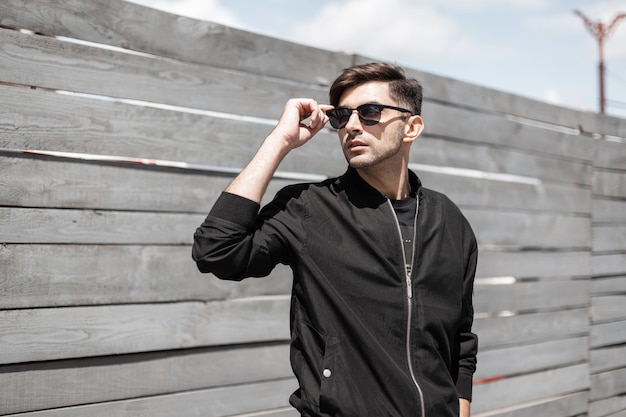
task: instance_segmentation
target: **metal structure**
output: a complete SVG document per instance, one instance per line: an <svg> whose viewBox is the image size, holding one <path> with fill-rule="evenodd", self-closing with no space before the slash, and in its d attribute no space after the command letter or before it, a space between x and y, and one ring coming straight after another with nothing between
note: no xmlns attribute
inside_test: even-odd
<svg viewBox="0 0 626 417"><path fill-rule="evenodd" d="M590 19L581 12L577 10L573 12L582 18L587 28L596 39L598 41L599 57L599 97L600 113L605 113L605 90L604 75L605 71L604 58L604 54L603 50L605 41L614 29L620 20L626 17L626 13L619 13L612 19L610 23L606 24L600 21L594 21Z"/></svg>

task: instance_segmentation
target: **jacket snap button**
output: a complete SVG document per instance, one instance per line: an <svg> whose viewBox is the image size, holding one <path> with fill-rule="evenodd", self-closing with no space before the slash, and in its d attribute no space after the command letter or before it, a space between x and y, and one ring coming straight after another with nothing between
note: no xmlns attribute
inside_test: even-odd
<svg viewBox="0 0 626 417"><path fill-rule="evenodd" d="M327 378L331 376L332 373L330 369L324 369L323 372L323 376Z"/></svg>

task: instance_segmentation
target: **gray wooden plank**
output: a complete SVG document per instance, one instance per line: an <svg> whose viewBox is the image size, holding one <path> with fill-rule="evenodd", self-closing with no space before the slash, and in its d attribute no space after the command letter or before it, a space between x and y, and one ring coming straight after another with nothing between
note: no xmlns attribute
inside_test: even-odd
<svg viewBox="0 0 626 417"><path fill-rule="evenodd" d="M626 320L611 322L592 325L590 331L590 346L592 349L621 344L626 344Z"/></svg>
<svg viewBox="0 0 626 417"><path fill-rule="evenodd" d="M621 294L624 292L624 288L626 288L626 276L619 276L615 277L594 278L591 285L592 295L604 295Z"/></svg>
<svg viewBox="0 0 626 417"><path fill-rule="evenodd" d="M596 169L593 176L593 191L594 195L607 197L622 198L626 198L626 172L603 171Z"/></svg>
<svg viewBox="0 0 626 417"><path fill-rule="evenodd" d="M476 414L472 414L476 417L534 417L538 416L563 417L570 417L581 415L585 413L587 409L588 393L584 392L571 394L534 401L505 408L505 409Z"/></svg>
<svg viewBox="0 0 626 417"><path fill-rule="evenodd" d="M618 276L626 273L626 253L615 253L617 254L596 255L592 256L592 272L595 277L605 276Z"/></svg>
<svg viewBox="0 0 626 417"><path fill-rule="evenodd" d="M111 155L182 162L233 168L241 168L251 159L261 142L273 127L273 120L260 121L256 119L236 119L172 108L166 109L65 94L0 85L0 95L6 99L0 102L0 148L60 151L101 155ZM281 164L280 170L326 174L344 171L345 161L334 132L326 128L304 148L295 150Z"/></svg>
<svg viewBox="0 0 626 417"><path fill-rule="evenodd" d="M411 69L408 73L424 83L424 93L425 97L448 103L454 103L458 106L474 108L488 112L495 112L518 117L533 122L538 122L556 129L563 126L569 130L579 130L586 134L595 133L601 133L626 138L626 119L596 114L590 112L572 109L513 94L484 87L459 80ZM371 61L369 57L355 56L355 63L361 63Z"/></svg>
<svg viewBox="0 0 626 417"><path fill-rule="evenodd" d="M573 281L563 280L564 281L517 283L510 285L482 285L478 284L474 286L474 313L522 312L587 307L589 306L589 292L590 283L586 280L577 280Z"/></svg>
<svg viewBox="0 0 626 417"><path fill-rule="evenodd" d="M505 407L520 406L527 403L553 397L584 391L590 387L587 364L582 364L558 369L554 369L543 372L529 374L474 386L472 408L473 414L479 414L491 410L497 410Z"/></svg>
<svg viewBox="0 0 626 417"><path fill-rule="evenodd" d="M563 338L585 336L589 333L588 309L574 309L547 313L525 314L505 317L479 318L474 320L473 331L480 336L481 349L488 349L516 345L553 340L557 338ZM593 339L593 328L592 330L592 341Z"/></svg>
<svg viewBox="0 0 626 417"><path fill-rule="evenodd" d="M0 414L4 414L36 411L85 404L144 398L159 395L188 392L190 396L197 390L259 382L269 382L292 377L287 344L257 345L251 346L227 347L216 349L182 350L131 355L121 355L99 358L23 364L3 366L0 373Z"/></svg>
<svg viewBox="0 0 626 417"><path fill-rule="evenodd" d="M547 249L556 248L564 249L587 248L591 246L591 221L589 217L517 211L500 211L487 209L476 209L469 207L463 207L463 213L468 219L477 237L479 245L494 247L529 249L543 248Z"/></svg>
<svg viewBox="0 0 626 417"><path fill-rule="evenodd" d="M592 233L593 239L593 251L596 252L621 251L626 249L626 225L620 226L617 225L613 226L595 226Z"/></svg>
<svg viewBox="0 0 626 417"><path fill-rule="evenodd" d="M589 407L589 417L606 417L604 416L618 417L618 415L613 414L621 411L623 409L622 413L626 413L626 396L613 396L613 397L597 401L590 402Z"/></svg>
<svg viewBox="0 0 626 417"><path fill-rule="evenodd" d="M561 137L548 137L543 139L541 149L533 141L529 144L526 139L527 135L534 138L537 132L519 132L507 143L506 135L491 125L481 125L480 121L473 120L473 114L468 115L466 123L458 123L466 128L456 131L451 131L457 123L450 123L449 118L457 115L449 115L448 111L460 111L451 107L442 107L436 111L437 118L433 120L424 114L425 132L412 146L411 161L424 164L447 166L483 171L489 173L504 173L541 179L546 181L590 185L592 167L588 161L572 158L564 159L556 145L561 141ZM483 122L492 124L499 120L494 118ZM479 134L473 133L474 129L482 130ZM525 134L524 141L518 138ZM554 144L550 148L545 142ZM579 153L585 153L584 149ZM426 108L431 106L427 103Z"/></svg>
<svg viewBox="0 0 626 417"><path fill-rule="evenodd" d="M266 412L279 408L289 408L288 399L289 395L297 388L297 381L293 378L288 379L198 390L187 392L102 403L60 408L18 414L24 417L82 417L87 415L91 417L167 417L175 415L181 417L222 417L242 413ZM9 417L18 415L12 413Z"/></svg>
<svg viewBox="0 0 626 417"><path fill-rule="evenodd" d="M599 198L593 198L592 203L592 211L594 224L619 224L621 225L626 224L626 202L622 200Z"/></svg>
<svg viewBox="0 0 626 417"><path fill-rule="evenodd" d="M425 131L433 135L474 141L499 147L523 150L530 152L544 153L557 157L574 159L581 163L589 164L594 155L595 143L590 138L568 134L543 127L518 122L498 113L477 111L463 107L459 108L446 103L443 104L427 101L423 105L423 114L425 122ZM526 174L534 173L534 165L530 165ZM425 85L423 89L428 90L429 85ZM545 169L541 167L540 172ZM454 123L449 122L454 119Z"/></svg>
<svg viewBox="0 0 626 417"><path fill-rule="evenodd" d="M611 141L603 141L598 141L597 145L596 154L594 158L594 166L599 168L623 170L626 165L626 150L623 142Z"/></svg>
<svg viewBox="0 0 626 417"><path fill-rule="evenodd" d="M589 351L591 371L593 373L598 373L610 370L626 367L626 344L623 345L611 346L599 349L593 349Z"/></svg>
<svg viewBox="0 0 626 417"><path fill-rule="evenodd" d="M553 213L564 213L582 215L588 215L591 201L591 190L573 186L541 182L537 183L528 183L500 180L477 178L471 175L459 174L451 174L428 171L417 166L416 170L422 181L424 187L433 189L446 193L456 204L495 209L504 209L538 211Z"/></svg>
<svg viewBox="0 0 626 417"><path fill-rule="evenodd" d="M25 7L24 0L5 0L0 5L0 25L31 30L35 32L84 40L192 62L293 80L313 84L329 84L339 71L351 65L351 55L323 50L251 33L214 23L174 15L120 0L95 0L87 2L80 0L66 0L62 2L51 0L40 0Z"/></svg>
<svg viewBox="0 0 626 417"><path fill-rule="evenodd" d="M616 295L598 296L591 298L591 319L593 324L610 321L626 320L626 294L622 294L620 295Z"/></svg>
<svg viewBox="0 0 626 417"><path fill-rule="evenodd" d="M193 241L193 232L205 218L205 214L162 213L91 210L81 210L37 209L0 207L0 226L3 243L58 244L94 244L155 245L191 245Z"/></svg>
<svg viewBox="0 0 626 417"><path fill-rule="evenodd" d="M591 394L590 396L591 400L596 400L608 398L619 395L623 395L626 391L626 367L623 368L591 375Z"/></svg>
<svg viewBox="0 0 626 417"><path fill-rule="evenodd" d="M3 180L0 184L0 205L10 206L116 210L185 212L207 214L218 196L233 179L229 176L218 176L205 172L185 171L187 172L148 169L134 164L99 164L61 159L47 160L48 159L6 157L0 156L0 175ZM277 180L272 181L268 189L265 202L280 188L295 181Z"/></svg>
<svg viewBox="0 0 626 417"><path fill-rule="evenodd" d="M84 93L109 97L132 99L185 107L259 117L277 118L281 113L284 103L291 97L311 97L323 102L328 101L326 88L280 81L274 78L263 78L249 74L150 56L125 53L120 50L104 49L82 44L71 43L45 36L31 35L0 28L0 67L1 81L51 89Z"/></svg>
<svg viewBox="0 0 626 417"><path fill-rule="evenodd" d="M539 278L574 277L587 278L591 275L591 253L583 251L566 252L552 251L491 251L486 248L480 248L480 259L478 263L476 276L480 278L491 277L505 277L528 278L532 279Z"/></svg>
<svg viewBox="0 0 626 417"><path fill-rule="evenodd" d="M51 245L5 244L0 246L0 281L2 285L2 296L0 300L0 309L99 305L133 303L170 302L196 300L206 301L268 295L289 294L291 289L291 272L288 267L279 265L269 277L261 279L251 279L240 282L222 281L210 274L200 274L191 259L191 248L187 246L141 246L127 245L119 246L97 245Z"/></svg>
<svg viewBox="0 0 626 417"><path fill-rule="evenodd" d="M478 366L473 379L477 385L493 379L540 371L547 369L558 368L581 363L587 361L588 349L588 337L577 337L570 339L558 339L537 343L491 349L479 349L478 356Z"/></svg>
<svg viewBox="0 0 626 417"><path fill-rule="evenodd" d="M0 362L4 364L139 352L267 341L289 340L289 296L275 296L225 301L122 305L111 306L10 310L0 311L0 349L3 353Z"/></svg>

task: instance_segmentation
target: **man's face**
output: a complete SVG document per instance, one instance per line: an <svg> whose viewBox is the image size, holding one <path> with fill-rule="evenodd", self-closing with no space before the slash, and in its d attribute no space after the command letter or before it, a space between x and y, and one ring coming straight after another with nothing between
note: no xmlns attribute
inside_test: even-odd
<svg viewBox="0 0 626 417"><path fill-rule="evenodd" d="M391 109L383 109L379 123L369 126L362 123L356 111L354 111L345 127L339 129L338 133L344 155L350 166L357 169L365 169L388 164L390 168L398 167L408 150L408 145L403 146L403 133L407 114ZM371 103L398 106L400 105L390 98L388 83L382 82L369 82L344 91L340 99L338 107L355 108L363 104Z"/></svg>

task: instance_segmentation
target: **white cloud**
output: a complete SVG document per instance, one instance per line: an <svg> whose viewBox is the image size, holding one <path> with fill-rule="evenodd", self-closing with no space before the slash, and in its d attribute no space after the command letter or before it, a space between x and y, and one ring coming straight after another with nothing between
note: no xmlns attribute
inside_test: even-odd
<svg viewBox="0 0 626 417"><path fill-rule="evenodd" d="M226 8L220 5L218 0L126 0L142 5L183 16L214 22L233 27L242 28L244 25Z"/></svg>
<svg viewBox="0 0 626 417"><path fill-rule="evenodd" d="M574 88L569 88L565 93L557 91L557 88L553 87L549 87L545 89L543 98L547 103L564 106L572 108L589 109L592 97L588 97L582 90Z"/></svg>
<svg viewBox="0 0 626 417"><path fill-rule="evenodd" d="M349 0L341 2L328 4L309 20L295 26L288 37L294 41L332 50L339 50L349 53L356 53L376 58L417 65L425 59L470 56L479 49L473 41L463 34L458 23L450 17L442 14L431 7L416 2L405 0L387 0L382 8L379 0Z"/></svg>

